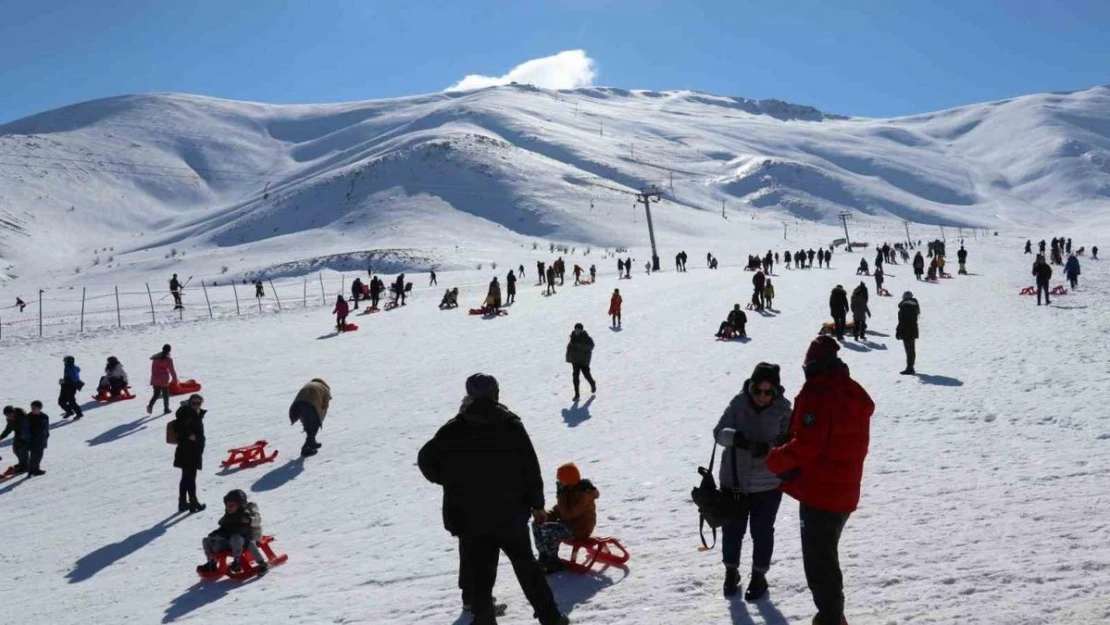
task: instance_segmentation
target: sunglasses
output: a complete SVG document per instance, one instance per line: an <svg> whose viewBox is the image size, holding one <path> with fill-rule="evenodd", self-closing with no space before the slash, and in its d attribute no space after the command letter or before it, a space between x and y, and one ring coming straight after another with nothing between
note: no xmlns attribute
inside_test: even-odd
<svg viewBox="0 0 1110 625"><path fill-rule="evenodd" d="M776 391L773 389L761 389L757 388L751 390L752 395L755 397L763 396L772 398L776 396Z"/></svg>
<svg viewBox="0 0 1110 625"><path fill-rule="evenodd" d="M189 402L191 406L198 407L202 406L203 402L194 400L194 401Z"/></svg>

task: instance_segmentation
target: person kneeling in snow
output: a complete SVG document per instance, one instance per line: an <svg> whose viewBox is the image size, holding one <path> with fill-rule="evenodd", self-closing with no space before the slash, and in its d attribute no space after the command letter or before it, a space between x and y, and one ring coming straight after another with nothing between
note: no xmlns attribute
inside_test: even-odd
<svg viewBox="0 0 1110 625"><path fill-rule="evenodd" d="M458 294L458 288L453 288L445 291L439 307L442 309L452 309L458 306L457 300Z"/></svg>
<svg viewBox="0 0 1110 625"><path fill-rule="evenodd" d="M558 556L559 540L574 541L589 539L596 525L596 501L599 497L599 492L590 481L581 478L579 470L574 463L566 463L557 469L557 503L554 509L548 511L546 521L533 523L532 529L539 556L539 560L546 573L550 574L561 570L562 564Z"/></svg>
<svg viewBox="0 0 1110 625"><path fill-rule="evenodd" d="M301 451L302 456L314 456L322 445L316 441L316 435L322 427L322 422L326 416L331 399L330 387L323 379L315 378L305 385L298 393L289 410L289 416L291 425L300 420L306 435L306 439Z"/></svg>
<svg viewBox="0 0 1110 625"><path fill-rule="evenodd" d="M256 542L262 538L261 516L256 504L248 501L246 493L238 488L227 493L224 498L225 513L218 522L219 527L202 540L202 546L207 559L206 563L199 568L203 572L215 572L218 566L214 558L216 553L230 549L233 558L227 570L232 574L241 573L240 555L245 548L253 555L260 577L268 572L269 566L266 559L258 548Z"/></svg>

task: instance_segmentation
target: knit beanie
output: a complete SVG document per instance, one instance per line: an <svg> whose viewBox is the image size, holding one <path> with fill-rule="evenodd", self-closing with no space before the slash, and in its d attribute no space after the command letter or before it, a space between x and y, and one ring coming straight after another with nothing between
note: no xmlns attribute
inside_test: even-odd
<svg viewBox="0 0 1110 625"><path fill-rule="evenodd" d="M556 480L565 487L575 487L581 480L580 472L577 466L573 463L566 463L557 468Z"/></svg>
<svg viewBox="0 0 1110 625"><path fill-rule="evenodd" d="M805 356L804 364L826 361L834 359L840 347L836 340L828 336L821 335L814 339L811 343Z"/></svg>
<svg viewBox="0 0 1110 625"><path fill-rule="evenodd" d="M770 382L775 389L781 386L780 379L780 368L778 365L764 362L760 362L755 367L749 379L750 383L753 387L757 387L762 382Z"/></svg>
<svg viewBox="0 0 1110 625"><path fill-rule="evenodd" d="M469 397L473 399L493 399L499 394L499 386L497 381L493 376L481 373L476 373L469 377L466 382L466 392Z"/></svg>

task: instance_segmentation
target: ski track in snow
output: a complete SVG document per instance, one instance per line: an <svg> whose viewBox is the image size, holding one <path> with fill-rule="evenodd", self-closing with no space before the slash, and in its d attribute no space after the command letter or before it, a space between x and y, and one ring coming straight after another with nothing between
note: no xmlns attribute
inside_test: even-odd
<svg viewBox="0 0 1110 625"><path fill-rule="evenodd" d="M357 333L318 340L330 325L322 310L3 343L4 403L43 399L55 425L41 478L0 482L0 520L6 532L0 588L5 614L27 623L461 623L455 542L441 526L439 488L424 481L415 465L417 450L457 409L466 375L481 370L499 377L503 402L523 418L541 458L549 505L554 501L554 470L571 459L600 487L597 534L618 536L633 555L627 569L549 578L560 604L575 623L808 623L814 611L801 567L796 501L785 497L779 519L770 599L755 605L721 599L720 550L698 554L697 513L689 498L718 416L759 360L780 363L789 396L800 388L802 355L828 311L827 292L837 282L853 288L859 255L839 253L831 270L776 270L776 315L749 314L749 344L715 342L712 335L733 303L749 301L751 274L730 266L714 273L694 265L686 275L669 272L617 282L606 259L595 286L561 288L549 299L526 278L508 317L488 321L464 313L481 298L475 290L462 293L460 310L442 312L423 294L400 310L352 319L362 327ZM848 617L853 624L1090 624L1110 621L1107 490L1110 432L1102 408L1110 403L1109 280L1103 265L1085 259L1080 289L1040 308L1016 292L1031 281L1019 241L968 241L971 276L929 284L914 282L908 265L889 266L891 298L871 297L873 335L866 344L848 343L840 354L877 403L861 501L841 540ZM172 344L179 373L205 384L208 444L198 490L210 509L194 516L174 515L178 474L162 435L166 419L144 415L148 358L164 341ZM199 540L215 527L223 492L242 487L260 504L265 530L290 561L258 581L200 583L192 569L203 560ZM90 394L106 355L120 356L142 398L128 403L94 407L77 423L62 422L53 400L63 354L76 355ZM287 407L300 384L317 375L331 383L335 397L316 458L297 458L302 433L287 423ZM578 320L595 338L596 397L573 406L564 342ZM894 335L897 295L913 289L922 306L917 377L899 376L904 354ZM223 450L263 438L281 452L273 464L220 475ZM504 558L495 594L510 605L505 624L534 622ZM613 287L624 295L624 328L610 331L605 313ZM10 440L0 444L4 467L11 461ZM745 541L742 571L750 560L750 542Z"/></svg>

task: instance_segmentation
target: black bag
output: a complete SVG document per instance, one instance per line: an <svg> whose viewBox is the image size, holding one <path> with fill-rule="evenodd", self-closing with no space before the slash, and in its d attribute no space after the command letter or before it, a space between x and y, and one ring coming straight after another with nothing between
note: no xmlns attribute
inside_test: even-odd
<svg viewBox="0 0 1110 625"><path fill-rule="evenodd" d="M712 549L716 542L717 529L741 514L746 504L742 495L722 491L717 486L713 476L713 470L717 445L714 441L709 468L698 467L698 472L702 477L700 485L692 490L691 497L699 511L699 533L702 544L698 551L707 551ZM704 527L707 523L712 528L713 546L707 545L704 535ZM736 474L735 456L732 464L734 483L739 483Z"/></svg>

